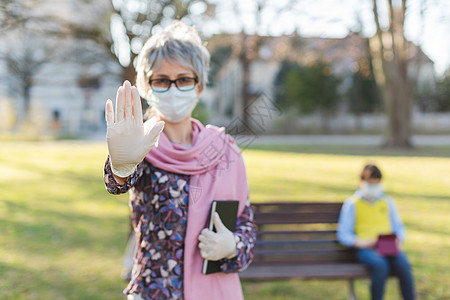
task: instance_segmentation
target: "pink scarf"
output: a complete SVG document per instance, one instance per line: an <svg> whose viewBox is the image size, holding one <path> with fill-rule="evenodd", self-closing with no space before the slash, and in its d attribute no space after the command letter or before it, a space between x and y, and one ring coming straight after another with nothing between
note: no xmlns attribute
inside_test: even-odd
<svg viewBox="0 0 450 300"><path fill-rule="evenodd" d="M213 200L240 200L238 215L242 213L248 197L248 186L245 168L240 151L230 136L224 133L224 129L209 125L205 127L197 120L192 119L192 147L187 149L179 145L171 143L165 134L161 133L159 140L159 146L152 149L145 159L158 168L171 172L191 175L189 191L189 201L185 242L184 263L184 299L189 300L227 300L231 299L236 300L243 299L241 284L237 273L226 274L222 272L208 275L201 274L202 260L198 246L198 237L201 231L205 227L211 204Z"/></svg>

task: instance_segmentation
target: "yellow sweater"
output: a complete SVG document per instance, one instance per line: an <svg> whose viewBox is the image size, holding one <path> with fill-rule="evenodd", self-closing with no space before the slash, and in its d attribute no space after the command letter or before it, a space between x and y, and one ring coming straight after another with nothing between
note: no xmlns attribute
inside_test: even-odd
<svg viewBox="0 0 450 300"><path fill-rule="evenodd" d="M389 210L387 202L384 198L378 200L373 203L355 197L355 210L356 214L355 223L355 233L359 239L365 240L372 239L376 239L379 234L387 234L391 233L391 226L389 216Z"/></svg>

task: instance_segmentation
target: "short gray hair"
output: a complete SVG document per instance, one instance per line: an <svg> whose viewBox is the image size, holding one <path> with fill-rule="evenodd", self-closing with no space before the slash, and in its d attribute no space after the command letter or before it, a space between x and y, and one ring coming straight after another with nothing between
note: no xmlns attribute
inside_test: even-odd
<svg viewBox="0 0 450 300"><path fill-rule="evenodd" d="M142 98L148 98L148 81L154 71L158 69L164 60L177 63L193 71L197 77L202 88L206 87L209 66L210 54L202 42L198 33L194 27L186 25L180 21L175 21L161 32L160 32L149 38L143 47L137 59L136 72L137 72L136 85Z"/></svg>

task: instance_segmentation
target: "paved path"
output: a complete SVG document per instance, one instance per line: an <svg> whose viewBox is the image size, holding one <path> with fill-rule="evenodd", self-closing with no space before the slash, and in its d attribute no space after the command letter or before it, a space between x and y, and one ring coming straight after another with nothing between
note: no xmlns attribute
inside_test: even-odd
<svg viewBox="0 0 450 300"><path fill-rule="evenodd" d="M242 137L235 137L239 145L239 141L247 141L252 145L357 145L378 146L383 144L383 137L380 135L263 135L259 136L253 137L248 136ZM415 135L412 139L413 144L417 146L450 146L450 135ZM105 133L98 132L86 138L89 141L105 141Z"/></svg>

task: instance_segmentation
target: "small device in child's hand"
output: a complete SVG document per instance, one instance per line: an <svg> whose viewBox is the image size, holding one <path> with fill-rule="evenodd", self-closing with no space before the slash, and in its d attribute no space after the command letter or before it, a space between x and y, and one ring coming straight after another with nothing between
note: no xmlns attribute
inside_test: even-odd
<svg viewBox="0 0 450 300"><path fill-rule="evenodd" d="M399 254L399 250L397 242L397 238L395 234L386 234L384 235L379 235L378 238L376 245L377 252L381 255L386 256L396 256Z"/></svg>

